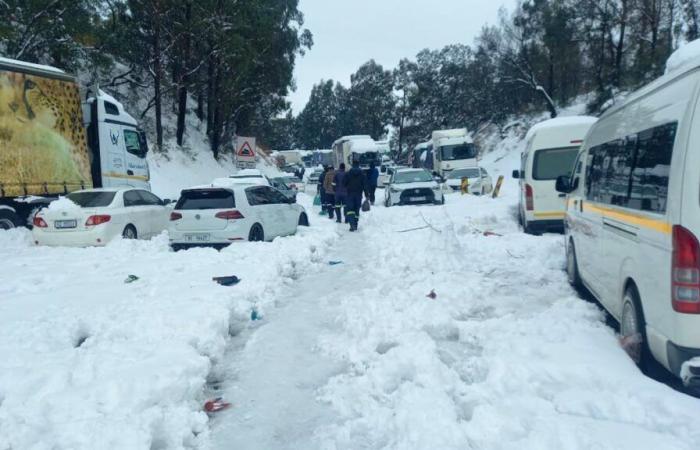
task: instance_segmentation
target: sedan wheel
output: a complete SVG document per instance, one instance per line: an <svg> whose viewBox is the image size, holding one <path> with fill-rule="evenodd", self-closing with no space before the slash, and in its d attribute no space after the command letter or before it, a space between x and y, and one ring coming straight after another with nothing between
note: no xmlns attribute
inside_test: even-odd
<svg viewBox="0 0 700 450"><path fill-rule="evenodd" d="M299 216L298 226L303 226L308 227L309 225L309 220L307 215L303 213Z"/></svg>
<svg viewBox="0 0 700 450"><path fill-rule="evenodd" d="M135 228L131 225L128 225L123 231L122 235L124 239L137 239L137 232Z"/></svg>

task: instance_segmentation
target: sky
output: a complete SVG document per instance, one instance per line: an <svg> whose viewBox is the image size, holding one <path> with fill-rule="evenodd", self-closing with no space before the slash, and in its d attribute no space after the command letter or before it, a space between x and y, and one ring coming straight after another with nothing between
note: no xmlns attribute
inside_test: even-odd
<svg viewBox="0 0 700 450"><path fill-rule="evenodd" d="M347 86L350 82L350 76L366 61L374 59L388 69L393 69L401 59L407 57L413 59L418 52L425 48L436 49L455 43L472 44L484 24L496 25L498 21L498 11L500 7L512 8L517 0L300 0L300 9L305 15L305 26L314 34L314 46L306 55L297 59L295 74L297 90L289 96L295 114L302 110L308 99L312 87L322 79L339 81Z"/></svg>

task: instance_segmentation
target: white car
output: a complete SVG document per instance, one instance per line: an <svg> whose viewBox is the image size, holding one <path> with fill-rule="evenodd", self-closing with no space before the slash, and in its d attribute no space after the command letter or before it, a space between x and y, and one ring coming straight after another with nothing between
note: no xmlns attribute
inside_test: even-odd
<svg viewBox="0 0 700 450"><path fill-rule="evenodd" d="M295 234L299 226L308 226L309 222L307 212L292 198L288 198L279 191L269 186L246 185L233 185L226 186L212 186L190 188L182 191L181 196L170 216L169 234L171 247L176 250L199 246L225 247L237 241L272 241L275 237Z"/></svg>
<svg viewBox="0 0 700 450"><path fill-rule="evenodd" d="M468 193L475 195L483 195L491 193L493 189L493 183L491 177L483 167L476 168L456 169L448 173L447 177L444 184L446 189L448 190L460 192L461 190L462 178L468 178Z"/></svg>
<svg viewBox="0 0 700 450"><path fill-rule="evenodd" d="M141 238L145 239L159 234L167 228L170 209L167 205L168 201L164 201L148 191L142 189L124 188L105 188L76 191L40 210L33 219L33 237L37 245L60 246L102 246L119 236L129 239Z"/></svg>
<svg viewBox="0 0 700 450"><path fill-rule="evenodd" d="M250 184L270 186L271 185L269 179L260 170L254 169L244 169L226 178L222 178L215 180L221 184L231 183L238 184Z"/></svg>
<svg viewBox="0 0 700 450"><path fill-rule="evenodd" d="M431 203L440 204L444 204L444 198L442 190L440 186L434 179L430 172L424 169L400 169L393 172L385 191L385 206L390 207L394 205L419 204L427 204Z"/></svg>

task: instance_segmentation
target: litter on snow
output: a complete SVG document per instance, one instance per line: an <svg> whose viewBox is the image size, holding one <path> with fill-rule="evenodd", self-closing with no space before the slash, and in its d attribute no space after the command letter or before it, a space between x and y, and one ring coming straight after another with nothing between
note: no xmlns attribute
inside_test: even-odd
<svg viewBox="0 0 700 450"><path fill-rule="evenodd" d="M123 282L127 284L132 283L140 279L139 278L139 277L135 275L128 275L128 277Z"/></svg>
<svg viewBox="0 0 700 450"><path fill-rule="evenodd" d="M237 284L242 280L237 277L238 276L232 275L234 276L213 277L212 280L223 286L233 286Z"/></svg>
<svg viewBox="0 0 700 450"><path fill-rule="evenodd" d="M437 293L436 295L435 290L431 290L431 292L425 297L432 299L436 299L437 297Z"/></svg>
<svg viewBox="0 0 700 450"><path fill-rule="evenodd" d="M204 406L204 410L209 413L213 413L221 411L230 407L232 405L229 403L224 401L222 397L217 397L219 398L211 399L205 402Z"/></svg>

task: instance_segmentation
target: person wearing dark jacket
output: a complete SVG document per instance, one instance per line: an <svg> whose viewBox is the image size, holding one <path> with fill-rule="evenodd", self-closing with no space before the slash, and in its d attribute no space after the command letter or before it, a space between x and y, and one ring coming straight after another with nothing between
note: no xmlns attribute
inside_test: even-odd
<svg viewBox="0 0 700 450"><path fill-rule="evenodd" d="M335 172L333 183L335 191L335 205L336 221L341 224L341 208L345 209L343 216L345 218L345 222L348 223L347 210L345 206L347 198L347 190L344 184L344 179L346 175L345 171L346 167L344 163L340 163L339 170Z"/></svg>
<svg viewBox="0 0 700 450"><path fill-rule="evenodd" d="M375 202L375 195L378 184L379 172L374 162L371 162L370 167L368 171L367 177L368 185L368 198L373 206Z"/></svg>
<svg viewBox="0 0 700 450"><path fill-rule="evenodd" d="M359 216L362 202L363 192L366 196L367 190L367 179L365 173L360 168L358 161L353 161L352 168L345 176L343 182L347 192L346 208L348 219L350 223L350 231L352 232L358 229Z"/></svg>
<svg viewBox="0 0 700 450"><path fill-rule="evenodd" d="M321 214L325 214L327 209L326 194L324 187L325 176L327 173L328 168L324 166L323 171L319 178L317 182L317 191L320 198L321 204Z"/></svg>

